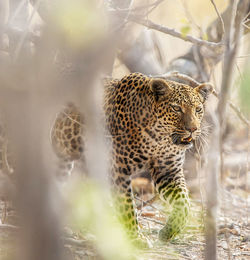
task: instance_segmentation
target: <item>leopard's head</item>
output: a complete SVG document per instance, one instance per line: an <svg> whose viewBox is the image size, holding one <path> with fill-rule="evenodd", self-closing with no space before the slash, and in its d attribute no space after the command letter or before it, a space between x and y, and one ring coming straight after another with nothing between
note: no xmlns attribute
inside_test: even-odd
<svg viewBox="0 0 250 260"><path fill-rule="evenodd" d="M156 105L157 121L157 131L161 133L165 132L170 135L174 144L187 148L191 145L193 141L201 135L201 124L204 114L204 105L209 95L213 90L212 85L204 83L196 87L192 87L187 85L161 79L151 79L149 83L150 84L150 88L153 94Z"/></svg>

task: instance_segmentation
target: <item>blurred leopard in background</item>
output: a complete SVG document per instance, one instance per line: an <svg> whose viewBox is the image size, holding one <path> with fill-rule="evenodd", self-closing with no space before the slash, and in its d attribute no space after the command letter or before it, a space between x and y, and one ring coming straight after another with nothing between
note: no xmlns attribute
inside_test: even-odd
<svg viewBox="0 0 250 260"><path fill-rule="evenodd" d="M166 225L160 230L159 238L164 241L168 241L177 235L185 226L190 210L189 196L183 173L183 166L186 150L192 146L192 142L201 135L201 124L204 113L204 105L208 96L212 91L212 87L208 84L202 84L196 87L162 79L149 77L139 73L132 73L119 80L106 81L104 85L104 107L106 130L112 140L112 149L110 167L111 178L116 197L118 215L131 237L137 239L138 235L138 226L131 187L131 175L140 171L150 171L156 189L164 203L169 204L172 208L171 214L167 219ZM82 158L84 151L84 126L83 117L75 106L71 104L62 112L57 117L51 133L53 147L61 159L71 162Z"/></svg>

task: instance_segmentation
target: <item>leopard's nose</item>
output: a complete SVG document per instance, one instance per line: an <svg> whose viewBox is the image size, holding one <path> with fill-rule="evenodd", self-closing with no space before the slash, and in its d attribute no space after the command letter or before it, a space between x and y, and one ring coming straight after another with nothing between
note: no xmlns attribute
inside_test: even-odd
<svg viewBox="0 0 250 260"><path fill-rule="evenodd" d="M185 127L187 131L189 131L191 133L195 132L197 129L197 127Z"/></svg>

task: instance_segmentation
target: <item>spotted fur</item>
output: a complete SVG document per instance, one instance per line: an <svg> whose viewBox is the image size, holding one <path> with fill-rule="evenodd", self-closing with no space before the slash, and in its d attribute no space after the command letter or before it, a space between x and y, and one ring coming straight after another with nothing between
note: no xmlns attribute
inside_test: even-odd
<svg viewBox="0 0 250 260"><path fill-rule="evenodd" d="M146 170L150 171L155 187L164 203L172 207L172 211L159 235L161 240L166 241L178 234L185 226L190 209L189 197L183 173L183 166L186 150L191 147L194 139L198 138L201 132L201 123L204 111L204 104L209 94L212 90L209 85L204 84L195 88L175 82L149 77L139 73L132 73L122 78L105 84L104 106L106 129L112 140L112 150L110 168L111 177L116 199L115 199L118 210L118 215L131 237L136 238L138 234L138 227L131 186L131 175L139 171ZM83 144L81 137L83 130L79 130L75 136L74 128L77 122L83 121L76 109L68 109L66 113L59 115L52 131L53 146L59 155L68 160L82 158Z"/></svg>

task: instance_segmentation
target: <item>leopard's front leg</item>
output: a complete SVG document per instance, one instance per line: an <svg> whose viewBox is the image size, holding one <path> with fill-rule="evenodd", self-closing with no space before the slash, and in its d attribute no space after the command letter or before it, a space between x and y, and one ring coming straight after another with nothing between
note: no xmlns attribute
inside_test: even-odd
<svg viewBox="0 0 250 260"><path fill-rule="evenodd" d="M169 160L162 163L158 162L152 166L151 171L153 181L161 199L165 202L171 205L172 209L170 216L168 217L166 225L160 230L159 237L162 241L167 241L175 237L183 229L186 224L190 209L190 203L187 189L183 173L182 164L180 167L175 160Z"/></svg>

